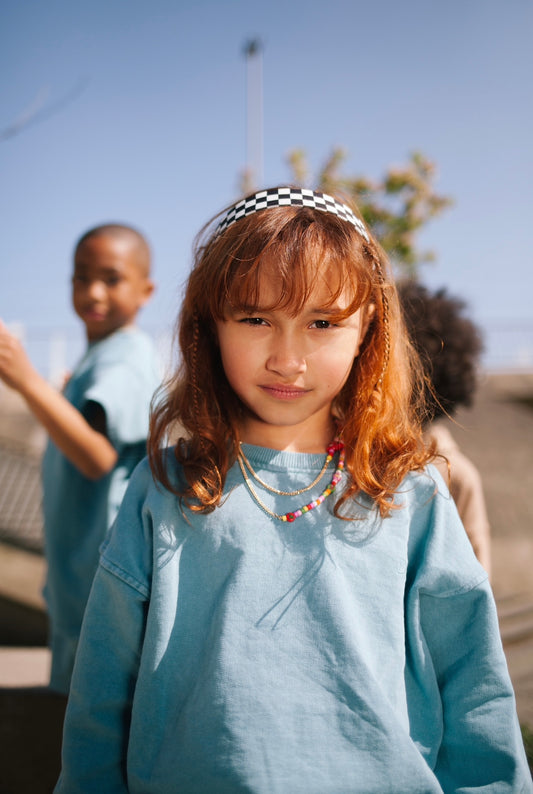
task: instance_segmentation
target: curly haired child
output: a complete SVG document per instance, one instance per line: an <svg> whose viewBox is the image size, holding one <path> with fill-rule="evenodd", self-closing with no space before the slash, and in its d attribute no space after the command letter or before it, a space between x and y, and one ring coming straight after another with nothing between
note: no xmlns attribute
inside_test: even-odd
<svg viewBox="0 0 533 794"><path fill-rule="evenodd" d="M490 576L491 570L491 548L490 529L480 473L472 461L463 454L451 433L449 418L453 417L460 405L471 406L477 386L479 361L483 346L480 331L467 315L464 301L451 295L443 288L431 292L427 287L412 280L399 283L398 289L407 329L414 347L419 354L426 373L425 394L424 432L427 440L434 443L439 454L434 462L447 484L476 555Z"/></svg>

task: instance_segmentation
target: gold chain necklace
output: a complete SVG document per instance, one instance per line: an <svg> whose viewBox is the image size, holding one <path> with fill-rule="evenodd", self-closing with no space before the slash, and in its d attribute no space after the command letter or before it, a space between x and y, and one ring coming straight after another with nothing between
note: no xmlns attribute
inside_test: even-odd
<svg viewBox="0 0 533 794"><path fill-rule="evenodd" d="M341 478L344 467L345 458L344 451L344 444L337 439L328 446L327 452L326 465L327 466L337 451L340 453L336 471L331 481L324 491L314 500L293 512L289 512L285 514L278 514L268 508L259 496L253 487L247 472L244 462L245 457L240 449L237 458L245 483L251 495L258 505L269 515L279 520L291 523L301 516L317 507L335 490L337 485ZM265 484L266 488L281 495L291 495L293 494L278 491ZM301 491L294 492L295 495L309 489L314 483ZM318 482L326 467L324 467L319 476L314 482ZM258 482L262 482L257 476Z"/></svg>
<svg viewBox="0 0 533 794"><path fill-rule="evenodd" d="M320 480L323 476L329 464L332 459L332 455L327 455L323 466L321 470L314 480L307 487L292 491L285 491L277 489L269 485L260 478L254 470L250 462L247 458L242 448L242 444L240 445L238 456L242 471L243 468L241 462L242 461L254 479L265 489L276 494L286 496L294 496L299 495L313 488Z"/></svg>

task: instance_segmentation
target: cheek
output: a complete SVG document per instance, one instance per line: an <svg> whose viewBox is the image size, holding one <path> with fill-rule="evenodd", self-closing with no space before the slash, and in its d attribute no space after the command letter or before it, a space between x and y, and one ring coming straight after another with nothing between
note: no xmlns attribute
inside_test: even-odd
<svg viewBox="0 0 533 794"><path fill-rule="evenodd" d="M127 312L137 308L140 305L139 298L136 291L129 288L123 287L122 289L114 290L108 290L107 295L108 300L111 306L115 307L116 310Z"/></svg>
<svg viewBox="0 0 533 794"><path fill-rule="evenodd" d="M218 334L218 341L222 363L227 378L232 383L241 379L249 367L248 356L249 358L249 349L241 343L237 335L222 332Z"/></svg>
<svg viewBox="0 0 533 794"><path fill-rule="evenodd" d="M323 371L325 377L334 381L345 380L351 371L358 354L358 336L356 335L340 344L333 345L326 350L321 351L321 360L319 364Z"/></svg>
<svg viewBox="0 0 533 794"><path fill-rule="evenodd" d="M80 290L75 288L74 287L71 291L71 295L72 303L75 309L79 308L81 304L82 300L82 295Z"/></svg>
<svg viewBox="0 0 533 794"><path fill-rule="evenodd" d="M337 390L341 388L349 377L353 367L355 357L346 355L338 358L330 358L324 368L323 375L325 383L331 388Z"/></svg>

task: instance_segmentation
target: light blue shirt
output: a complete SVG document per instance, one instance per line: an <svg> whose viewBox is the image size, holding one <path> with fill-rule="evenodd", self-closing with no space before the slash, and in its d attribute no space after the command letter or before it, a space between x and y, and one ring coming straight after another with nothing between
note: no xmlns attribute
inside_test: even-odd
<svg viewBox="0 0 533 794"><path fill-rule="evenodd" d="M333 497L289 525L271 518L252 500L236 464L229 473L222 505L207 516L180 509L177 498L154 483L145 461L137 469L103 553L85 617L66 718L62 771L57 793L206 794L355 794L430 794L434 792L532 792L516 714L514 697L500 640L494 601L483 568L478 564L444 484L434 469L407 477L395 502L402 506L383 521L365 498L353 507L358 519L348 522L332 517ZM295 490L312 481L324 456L280 452L245 445L245 452L260 476L278 489ZM262 499L278 514L296 508L306 497L284 497L261 491Z"/></svg>
<svg viewBox="0 0 533 794"><path fill-rule="evenodd" d="M56 690L67 694L83 615L92 582L98 563L100 545L117 512L133 469L145 455L151 397L160 380L155 349L149 337L138 328L120 329L101 341L91 344L66 385L64 395L82 414L90 402L97 403L105 411L107 434L118 455L117 463L109 474L96 481L87 479L50 440L43 461L43 503L45 548L48 570L44 592L50 620L50 643L52 650L52 668L50 686Z"/></svg>

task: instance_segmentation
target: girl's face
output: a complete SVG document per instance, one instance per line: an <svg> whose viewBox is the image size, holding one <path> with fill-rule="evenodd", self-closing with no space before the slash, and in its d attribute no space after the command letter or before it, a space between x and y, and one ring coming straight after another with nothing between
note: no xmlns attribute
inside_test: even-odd
<svg viewBox="0 0 533 794"><path fill-rule="evenodd" d="M295 315L284 308L275 308L277 293L270 280L262 277L258 305L250 309L226 307L225 318L216 324L222 362L228 382L247 410L239 428L240 441L276 449L309 452L323 452L336 433L331 411L333 401L346 382L371 318L372 307L363 307L345 319L337 320L338 315L350 304L349 296L342 293L334 304L325 285L317 285L301 310Z"/></svg>

